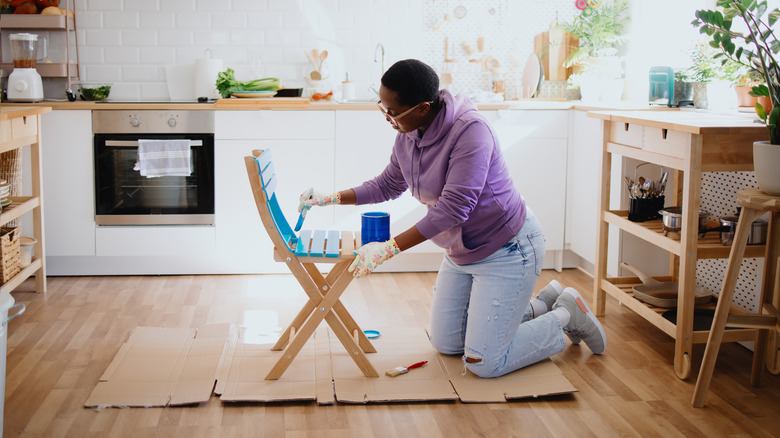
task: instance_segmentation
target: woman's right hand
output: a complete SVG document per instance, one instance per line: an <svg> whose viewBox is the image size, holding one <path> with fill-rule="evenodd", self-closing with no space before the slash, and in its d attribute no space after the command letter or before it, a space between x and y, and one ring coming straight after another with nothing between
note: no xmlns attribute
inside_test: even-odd
<svg viewBox="0 0 780 438"><path fill-rule="evenodd" d="M323 206L337 204L341 203L341 197L338 192L327 194L316 192L312 187L300 194L298 212L300 213L305 217L308 210L313 206Z"/></svg>

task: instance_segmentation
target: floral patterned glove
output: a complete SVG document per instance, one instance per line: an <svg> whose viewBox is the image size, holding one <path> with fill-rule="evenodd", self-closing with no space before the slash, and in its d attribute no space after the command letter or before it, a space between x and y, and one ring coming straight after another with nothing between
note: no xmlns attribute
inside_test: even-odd
<svg viewBox="0 0 780 438"><path fill-rule="evenodd" d="M371 242L361 247L357 250L357 256L348 269L353 275L356 278L364 277L370 273L383 262L400 253L401 251L394 239L383 242Z"/></svg>
<svg viewBox="0 0 780 438"><path fill-rule="evenodd" d="M300 194L298 212L300 213L305 217L308 210L313 206L322 206L338 204L342 201L339 193L325 194L315 192L313 188L311 188Z"/></svg>

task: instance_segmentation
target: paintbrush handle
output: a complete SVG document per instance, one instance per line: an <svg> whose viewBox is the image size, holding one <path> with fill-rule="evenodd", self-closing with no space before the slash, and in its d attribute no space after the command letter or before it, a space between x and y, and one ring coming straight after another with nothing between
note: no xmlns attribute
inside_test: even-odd
<svg viewBox="0 0 780 438"><path fill-rule="evenodd" d="M304 221L304 217L303 213L301 213L295 226L294 231L297 232L301 230Z"/></svg>
<svg viewBox="0 0 780 438"><path fill-rule="evenodd" d="M422 361L411 365L407 367L406 366L407 370L412 370L410 369L421 367L427 363L427 361Z"/></svg>

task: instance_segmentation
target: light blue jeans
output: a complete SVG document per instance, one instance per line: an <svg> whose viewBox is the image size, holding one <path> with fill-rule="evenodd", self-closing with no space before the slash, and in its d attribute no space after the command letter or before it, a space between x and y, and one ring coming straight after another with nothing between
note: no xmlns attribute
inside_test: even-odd
<svg viewBox="0 0 780 438"><path fill-rule="evenodd" d="M545 359L564 350L566 343L560 320L550 312L531 320L529 305L543 262L545 243L543 232L536 217L529 210L527 219L519 233L495 253L476 263L461 265L455 263L445 256L438 274L433 294L430 338L435 349L443 354L462 355L466 367L476 375L487 378L500 376ZM466 357L480 360L474 363L467 362Z"/></svg>

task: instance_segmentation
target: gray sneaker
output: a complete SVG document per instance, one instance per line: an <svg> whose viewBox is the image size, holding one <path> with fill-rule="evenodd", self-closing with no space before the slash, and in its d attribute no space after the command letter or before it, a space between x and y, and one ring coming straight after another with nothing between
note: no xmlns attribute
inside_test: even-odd
<svg viewBox="0 0 780 438"><path fill-rule="evenodd" d="M541 289L536 298L544 302L547 307L547 311L552 310L555 302L563 291L563 287L556 280L552 280L548 285Z"/></svg>
<svg viewBox="0 0 780 438"><path fill-rule="evenodd" d="M569 323L563 329L573 343L577 343L581 340L584 340L586 344L593 353L599 355L605 351L607 343L606 336L602 326L585 301L578 291L568 286L555 303L553 308L562 307L566 309L571 316Z"/></svg>

